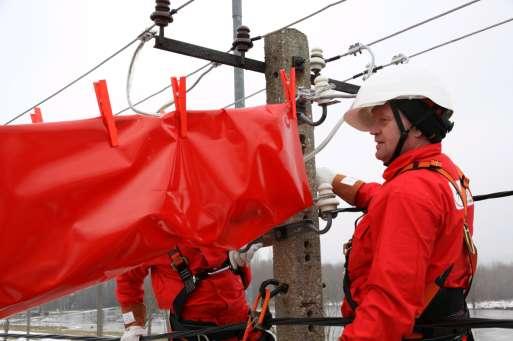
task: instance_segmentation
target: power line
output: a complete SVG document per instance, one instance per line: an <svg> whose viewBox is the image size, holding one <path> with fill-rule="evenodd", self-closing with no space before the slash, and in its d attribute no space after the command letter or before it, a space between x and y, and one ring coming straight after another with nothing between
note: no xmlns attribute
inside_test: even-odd
<svg viewBox="0 0 513 341"><path fill-rule="evenodd" d="M376 44L384 41L391 38L408 31L412 29L423 25L434 20L442 17L454 12L471 5L482 0L475 0L466 3L444 12L424 20L415 24L383 37L365 45L369 47ZM325 62L329 62L337 60L350 54L351 53L346 53L339 55L326 59Z"/></svg>
<svg viewBox="0 0 513 341"><path fill-rule="evenodd" d="M412 58L423 54L433 50L444 46L458 41L469 37L474 35L488 30L502 25L512 21L513 17L498 23L489 26L462 36L448 41L425 50L416 53L409 56L408 58Z"/></svg>
<svg viewBox="0 0 513 341"><path fill-rule="evenodd" d="M251 38L252 42L253 41L261 39L271 34L287 28L294 25L304 21L332 7L347 1L348 0L341 0L332 3L318 10L287 25L281 28L270 32L266 34ZM135 103L134 106L138 105L146 101L163 92L168 89L171 85L168 85L163 88L149 95ZM265 90L265 88L260 90L255 93L251 94L244 98L241 98L230 104L224 107L226 108L231 106L255 95ZM214 63L211 62L203 66L187 75L185 77L189 77L207 67ZM130 106L129 106L117 112L115 115L118 115L130 109ZM209 72L212 68L203 74L202 74L194 84L194 87L197 83L205 74ZM192 86L188 91L192 90ZM233 47L228 52L232 51ZM195 1L192 0L188 3Z"/></svg>
<svg viewBox="0 0 513 341"><path fill-rule="evenodd" d="M177 8L171 11L174 13L176 13L182 9L190 4L196 0L190 0L188 1Z"/></svg>
<svg viewBox="0 0 513 341"><path fill-rule="evenodd" d="M483 28L473 32L469 33L442 43L421 51L415 53L405 58L410 59L442 47L464 39L491 29L500 26L509 22L513 21L513 17L508 19L507 19L492 25ZM397 64L399 63L394 61L387 64L375 67L373 70L373 72L383 69L391 65ZM364 75L366 71L355 75L343 81L344 82L354 79L358 78Z"/></svg>
<svg viewBox="0 0 513 341"><path fill-rule="evenodd" d="M88 71L68 83L63 87L24 111L15 116L3 125L7 125L11 123L32 110L36 107L46 102L54 97L58 95L79 81L93 72L116 56L125 50L137 41L144 34L148 32L157 25L154 24L146 29L134 39L128 43L108 57L103 60L95 66ZM176 13L190 4L196 0L190 0L177 8L172 10L173 13Z"/></svg>
<svg viewBox="0 0 513 341"><path fill-rule="evenodd" d="M367 46L371 46L378 43L393 37L410 30L414 28L418 27L434 20L442 17L446 15L459 10L466 7L478 2L482 0L474 0L444 12L432 17L413 25L401 30L391 34L382 38L367 44Z"/></svg>
<svg viewBox="0 0 513 341"><path fill-rule="evenodd" d="M185 77L188 78L192 76L206 68L210 66L210 68L201 74L196 80L187 90L187 92L191 91L201 80L203 77L219 65L214 62L210 62L202 66L186 75ZM165 91L171 87L171 85L167 85L159 90L149 95L132 105L136 106L156 96ZM117 116L131 108L128 106L113 115ZM174 103L174 101L164 104L159 110L159 111L166 108ZM233 49L231 49L226 52L229 52Z"/></svg>
<svg viewBox="0 0 513 341"><path fill-rule="evenodd" d="M250 98L255 96L260 93L266 90L266 88L263 88L243 98L240 98L236 100L236 101L225 106L222 108L224 109L228 108L242 101Z"/></svg>
<svg viewBox="0 0 513 341"><path fill-rule="evenodd" d="M312 13L293 22L276 30L270 32L266 34L251 38L252 42L263 38L273 33L278 32L285 29L304 21L328 9L331 7L335 6L347 1L348 0L341 0L332 3Z"/></svg>
<svg viewBox="0 0 513 341"><path fill-rule="evenodd" d="M171 85L166 85L166 86L159 90L149 95L133 104L135 106L140 104L161 93L165 91L171 87ZM215 63L211 62L208 62L210 63L205 64L199 68L191 72L185 76L186 78L190 77L204 69L213 64ZM115 113L115 115L119 115L124 112L131 108L129 106Z"/></svg>
<svg viewBox="0 0 513 341"><path fill-rule="evenodd" d="M186 91L186 93L187 93L194 89L194 88L203 78L203 77L219 65L220 64L215 63L211 63L212 65L197 78L194 82ZM174 100L165 104L158 109L158 112L160 112L165 109L174 104Z"/></svg>
<svg viewBox="0 0 513 341"><path fill-rule="evenodd" d="M17 115L5 123L4 125L7 125L24 115L32 110L36 107L46 102L61 93L65 90L96 70L103 65L119 54L125 50L137 41L141 35L138 35L137 37L128 43L111 55L92 68L88 71L76 78L58 90L21 113ZM150 31L155 25L153 25L148 28L144 30L141 34L143 34Z"/></svg>

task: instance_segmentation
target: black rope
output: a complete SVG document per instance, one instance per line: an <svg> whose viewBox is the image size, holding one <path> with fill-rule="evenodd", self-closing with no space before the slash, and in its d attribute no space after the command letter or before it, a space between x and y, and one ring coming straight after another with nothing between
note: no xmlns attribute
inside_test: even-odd
<svg viewBox="0 0 513 341"><path fill-rule="evenodd" d="M63 335L55 334L38 334L16 333L0 333L0 337L5 338L14 338L37 339L41 339L45 338L57 339L76 340L99 341L106 341L119 340L119 338L106 337L88 336Z"/></svg>
<svg viewBox="0 0 513 341"><path fill-rule="evenodd" d="M142 336L139 340L154 340L161 339L184 338L202 335L213 335L224 332L236 332L244 330L246 326L245 322L240 324L236 324L221 326L208 327L197 330L185 331L175 331L170 333L158 334L146 336ZM5 338L11 337L12 338L40 339L45 338L74 340L97 341L117 341L121 339L118 337L108 337L86 336L65 335L51 334L37 334L15 333L0 333L0 337Z"/></svg>
<svg viewBox="0 0 513 341"><path fill-rule="evenodd" d="M452 320L446 320L430 323L416 323L415 326L421 328L432 328L436 329L441 328L473 328L478 329L489 328L496 328L513 329L513 319L499 319L477 318L466 318L468 319ZM354 320L350 318L334 317L319 317L301 318L287 317L285 318L276 318L269 321L270 325L306 325L329 326L344 326L349 324Z"/></svg>
<svg viewBox="0 0 513 341"><path fill-rule="evenodd" d="M503 192L498 192L487 194L481 195L477 195L473 196L473 200L476 201L486 200L489 199L500 198L509 196L513 196L513 191L501 191Z"/></svg>
<svg viewBox="0 0 513 341"><path fill-rule="evenodd" d="M504 197L513 196L513 191L504 191L500 192L496 192L487 194L479 195L475 195L472 197L474 202L478 201L481 201L491 199L501 198ZM339 208L335 210L330 211L327 213L332 213L337 214L335 213L352 212L362 212L365 210L364 209L357 207L346 207L344 208Z"/></svg>
<svg viewBox="0 0 513 341"><path fill-rule="evenodd" d="M289 317L284 318L274 318L269 321L271 325L305 325L328 326L344 326L352 322L353 320L352 318L330 317L311 317L307 318Z"/></svg>
<svg viewBox="0 0 513 341"><path fill-rule="evenodd" d="M364 209L357 207L348 207L344 208L340 208L329 212L337 213L348 212L363 212L364 210Z"/></svg>
<svg viewBox="0 0 513 341"><path fill-rule="evenodd" d="M447 320L431 323L417 323L415 327L424 328L460 328L483 329L492 328L513 329L513 319L508 319L469 318L458 320ZM307 318L295 317L286 317L284 318L274 318L267 321L268 325L311 325L331 327L338 326L344 326L350 324L353 320L352 318L330 317L311 317ZM245 323L222 326L209 327L192 331L176 331L169 333L159 334L147 336L142 336L140 340L149 340L192 337L202 335L212 335L224 332L235 332L244 330L246 326ZM0 333L0 337L5 338L9 337L14 338L39 339L44 338L95 341L115 341L121 339L112 337L81 336L52 334Z"/></svg>

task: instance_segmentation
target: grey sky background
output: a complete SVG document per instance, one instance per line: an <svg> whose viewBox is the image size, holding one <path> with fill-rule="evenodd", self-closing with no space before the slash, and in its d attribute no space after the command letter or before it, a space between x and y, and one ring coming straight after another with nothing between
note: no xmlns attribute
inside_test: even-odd
<svg viewBox="0 0 513 341"><path fill-rule="evenodd" d="M0 104L0 123L6 122L92 67L134 38L152 23L149 18L154 9L154 0L0 0L0 27L2 46L0 57ZM455 128L444 141L444 151L457 162L470 179L474 195L513 189L513 146L512 142L513 114L510 102L513 96L513 49L510 42L513 31L513 21L499 27L412 59L410 63L426 68L443 80L453 96ZM294 27L308 35L310 47L321 47L326 57L342 54L355 42L367 43L467 2L451 0L411 1L402 0L348 0ZM455 13L373 46L377 65L386 64L398 53L409 55L513 16L513 0L483 0ZM92 82L101 79L107 79L113 110L117 111L126 107L125 82L130 59L135 48L135 44L130 48L77 84L41 106L45 121L75 120L99 115ZM166 36L176 39L225 51L232 45L231 0L197 0L176 14L174 22L166 29ZM374 138L344 125L330 144L317 157L317 164L368 181L380 181L384 168L374 157ZM475 240L480 252L480 262L513 262L513 197L476 203ZM137 59L131 97L136 100L154 92L169 84L169 77L185 75L206 62L154 49L149 42ZM243 2L243 23L250 27L252 36L266 34L335 1L260 0ZM188 109L215 109L233 102L233 71L231 67L221 66L211 72L188 96ZM342 261L341 245L351 236L355 214L346 214L338 217L331 231L322 238L323 262ZM364 52L356 57L350 56L329 64L323 71L323 75L342 80L362 71L370 59ZM316 129L316 141L321 141L350 104L352 100L343 100L340 104L330 107L328 121ZM246 72L246 94L264 88L264 75ZM152 112L171 99L171 91L167 91L138 107L143 110ZM259 40L247 56L263 61L263 40ZM246 106L265 104L265 98L264 93L247 101ZM29 123L31 118L27 115L14 123ZM170 1L174 9L186 1Z"/></svg>

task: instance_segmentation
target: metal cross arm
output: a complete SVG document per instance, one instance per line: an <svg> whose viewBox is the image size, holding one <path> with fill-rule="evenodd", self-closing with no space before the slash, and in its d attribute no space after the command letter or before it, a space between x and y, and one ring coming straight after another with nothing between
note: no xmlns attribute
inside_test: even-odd
<svg viewBox="0 0 513 341"><path fill-rule="evenodd" d="M202 59L221 64L240 68L261 73L265 73L266 64L264 62L208 48L160 36L156 37L154 47L163 50ZM347 83L332 79L328 79L329 83L335 84L335 90L351 94L355 94L358 92L359 86L353 84ZM312 84L315 77L312 74L311 78Z"/></svg>
<svg viewBox="0 0 513 341"><path fill-rule="evenodd" d="M328 79L328 83L334 84L335 86L334 90L351 94L357 94L358 91L360 87L357 85L340 81L333 79ZM311 84L314 84L314 80L316 76L315 74L311 74Z"/></svg>
<svg viewBox="0 0 513 341"><path fill-rule="evenodd" d="M155 48L177 53L188 56L203 59L217 63L236 67L247 70L263 73L265 73L265 63L257 60L251 59L212 49L184 42L160 36L157 36L155 42Z"/></svg>

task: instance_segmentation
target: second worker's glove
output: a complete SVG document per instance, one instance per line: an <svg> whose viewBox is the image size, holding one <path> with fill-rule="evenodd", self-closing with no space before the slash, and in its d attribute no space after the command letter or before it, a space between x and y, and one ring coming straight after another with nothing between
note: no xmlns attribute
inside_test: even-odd
<svg viewBox="0 0 513 341"><path fill-rule="evenodd" d="M139 341L141 336L143 336L147 334L146 329L140 326L134 325L127 328L126 329L121 338L121 341Z"/></svg>
<svg viewBox="0 0 513 341"><path fill-rule="evenodd" d="M264 245L261 243L255 243L250 246L246 251L234 250L230 250L228 254L231 266L235 271L240 267L249 265L256 251Z"/></svg>

